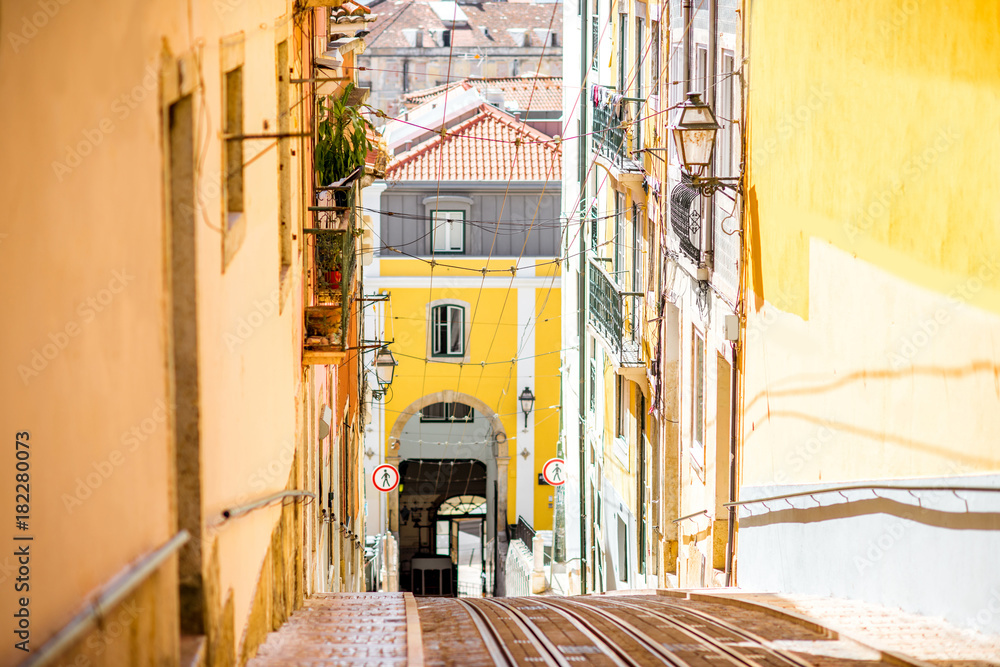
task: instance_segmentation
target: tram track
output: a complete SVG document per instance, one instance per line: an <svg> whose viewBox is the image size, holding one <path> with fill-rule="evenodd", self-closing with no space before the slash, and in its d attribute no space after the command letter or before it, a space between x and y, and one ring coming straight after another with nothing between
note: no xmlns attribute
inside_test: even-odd
<svg viewBox="0 0 1000 667"><path fill-rule="evenodd" d="M582 600L570 598L534 598L517 599L458 599L459 603L470 616L495 664L512 667L546 665L553 667L575 667L582 664L613 667L715 667L726 664L744 667L812 667L810 663L788 653L768 646L767 640L700 611L666 603L657 607L606 598Z"/></svg>

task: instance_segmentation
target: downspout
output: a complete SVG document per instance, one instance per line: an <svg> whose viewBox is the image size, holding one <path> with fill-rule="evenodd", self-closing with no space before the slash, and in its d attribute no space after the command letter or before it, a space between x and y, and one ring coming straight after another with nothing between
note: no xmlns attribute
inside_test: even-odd
<svg viewBox="0 0 1000 667"><path fill-rule="evenodd" d="M730 437L729 486L729 502L736 502L736 476L737 468L736 464L737 444L737 399L739 394L737 385L740 375L738 371L740 358L739 349L739 340L733 347L734 358L731 372L730 419L731 430ZM728 508L728 530L725 560L725 587L732 586L734 546L736 523L736 506L731 504Z"/></svg>
<svg viewBox="0 0 1000 667"><path fill-rule="evenodd" d="M578 301L581 305L577 316L578 346L578 370L581 380L585 379L586 349L585 342L587 298L586 285L586 273L587 263L586 248L585 219L583 206L586 202L588 133L586 124L587 118L587 101L580 105L580 140L578 166L578 177L581 201L578 205L578 212L581 228L578 236L580 265L578 283ZM587 496L586 431L584 420L586 408L586 389L578 392L578 444L580 460L579 490L580 504L579 510L580 520L580 594L587 594L588 547L587 540L586 500ZM581 77L582 99L590 100L587 94L587 75L590 70L590 64L587 56L588 0L580 0L581 30L580 36L581 54ZM596 49L597 45L592 45L592 49ZM580 384L585 388L585 381Z"/></svg>
<svg viewBox="0 0 1000 667"><path fill-rule="evenodd" d="M717 59L718 41L718 0L709 0L709 33L708 46L707 77L705 93L705 100L714 111L716 106ZM714 268L714 223L716 215L716 209L714 198L706 198L708 204L706 213L705 236L705 263ZM709 178L714 177L714 156L706 170Z"/></svg>
<svg viewBox="0 0 1000 667"><path fill-rule="evenodd" d="M748 259L744 234L740 233L738 237L740 244L740 256L741 260L737 314L740 318L740 326L739 337L734 346L733 372L736 378L732 383L731 412L730 471L729 490L730 504L737 501L738 452L739 436L742 430L742 419L739 413L737 403L743 391L741 384L744 380L745 370L743 366L744 355L741 351L744 345L746 324L744 316L744 293L747 288ZM741 54L739 67L740 133L741 156L740 163L740 172L743 182L739 185L742 192L746 191L747 152L746 147L748 139L747 123L748 119L748 106L745 93L746 81L746 49L747 1L741 2L740 17L740 48ZM731 586L734 582L734 558L737 515L735 505L730 505L726 557L725 586ZM741 202L741 231L746 229L746 211Z"/></svg>
<svg viewBox="0 0 1000 667"><path fill-rule="evenodd" d="M684 60L683 73L684 98L686 98L686 94L691 92L691 58L693 38L693 0L684 0L682 22L683 20L683 56Z"/></svg>

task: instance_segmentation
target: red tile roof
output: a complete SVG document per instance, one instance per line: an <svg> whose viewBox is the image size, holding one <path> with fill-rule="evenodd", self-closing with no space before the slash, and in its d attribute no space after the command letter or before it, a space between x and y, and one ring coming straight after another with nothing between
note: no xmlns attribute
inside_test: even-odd
<svg viewBox="0 0 1000 667"><path fill-rule="evenodd" d="M446 137L436 136L410 150L395 157L386 172L386 179L396 181L478 180L489 181L548 180L556 184L561 180L562 152L558 142L490 105L482 104L477 115L450 129ZM514 144L520 138L520 147Z"/></svg>
<svg viewBox="0 0 1000 667"><path fill-rule="evenodd" d="M499 89L503 91L505 102L517 102L517 110L548 111L562 111L562 78L546 76L527 76L520 77L470 78L431 88L413 92L403 96L404 105L411 107L428 101L443 94L447 89L462 85L474 87L485 96L487 90Z"/></svg>
<svg viewBox="0 0 1000 667"><path fill-rule="evenodd" d="M468 26L452 30L455 47L522 47L507 29L528 30L530 46L541 47L539 35L534 33L534 29L544 30L549 28L557 34L557 46L546 45L548 54L559 55L562 47L562 3L535 4L531 3L483 2L478 4L461 4L461 9L468 18ZM402 33L402 29L416 29L423 32L423 47L433 47L434 43L430 31L452 28L437 16L427 3L419 0L384 0L370 5L378 17L366 41L370 49L410 46Z"/></svg>

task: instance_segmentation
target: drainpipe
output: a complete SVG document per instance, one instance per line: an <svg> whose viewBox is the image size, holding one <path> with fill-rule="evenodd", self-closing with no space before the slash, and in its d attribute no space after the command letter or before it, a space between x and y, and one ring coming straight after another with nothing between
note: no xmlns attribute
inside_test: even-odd
<svg viewBox="0 0 1000 667"><path fill-rule="evenodd" d="M578 301L581 305L577 316L578 338L578 372L582 380L585 376L586 350L585 341L587 300L586 283L587 260L585 242L587 236L584 232L585 217L581 212L581 205L587 201L586 194L587 178L586 157L588 148L587 115L587 102L579 106L581 125L580 154L584 159L578 159L578 179L580 186L581 200L577 207L581 228L578 237L580 263L578 285ZM588 559L586 500L587 496L586 431L583 417L586 413L586 390L578 393L578 444L580 460L579 490L580 504L580 594L586 594ZM584 93L583 98L589 100L587 93L587 77L590 70L590 63L587 56L588 14L589 2L581 0L581 32L580 36L581 54L581 85Z"/></svg>
<svg viewBox="0 0 1000 667"><path fill-rule="evenodd" d="M707 77L705 95L705 100L714 111L716 107L717 59L718 43L718 0L709 0L709 35L707 69ZM714 267L714 221L716 210L714 198L708 198L707 204L705 232L705 263ZM714 155L713 159L706 169L708 178L714 176Z"/></svg>
<svg viewBox="0 0 1000 667"><path fill-rule="evenodd" d="M738 393L737 384L739 380L738 366L739 361L738 342L734 347L734 358L731 372L730 451L729 474L729 503L736 502L737 442L737 403ZM736 506L731 504L728 508L728 530L725 566L725 586L728 587L732 585L734 544L736 523Z"/></svg>
<svg viewBox="0 0 1000 667"><path fill-rule="evenodd" d="M693 39L693 0L685 0L683 7L683 18L682 16L684 34L683 53L684 64L683 73L684 98L686 99L686 94L691 92L691 59Z"/></svg>

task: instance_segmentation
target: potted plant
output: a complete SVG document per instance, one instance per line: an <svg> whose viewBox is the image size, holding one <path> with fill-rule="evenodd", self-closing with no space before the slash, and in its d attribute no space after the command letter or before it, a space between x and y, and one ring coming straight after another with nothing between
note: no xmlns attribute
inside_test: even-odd
<svg viewBox="0 0 1000 667"><path fill-rule="evenodd" d="M338 99L331 96L318 99L318 134L315 149L315 166L318 183L325 186L344 179L360 167L364 166L367 154L375 147L368 136L368 130L374 131L374 126L362 114L358 107L349 105L347 101L354 88L354 84L348 84L343 93Z"/></svg>

